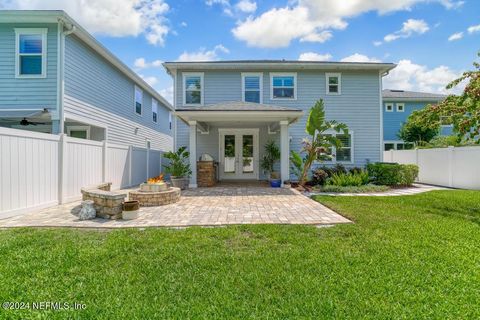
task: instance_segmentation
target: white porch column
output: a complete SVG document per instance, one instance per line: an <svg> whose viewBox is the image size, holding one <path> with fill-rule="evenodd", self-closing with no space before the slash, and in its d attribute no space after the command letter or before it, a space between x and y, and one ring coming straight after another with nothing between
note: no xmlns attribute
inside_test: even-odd
<svg viewBox="0 0 480 320"><path fill-rule="evenodd" d="M197 188L197 157L196 153L197 145L196 141L197 139L196 134L197 136L197 122L195 121L189 121L189 145L190 159L189 157L190 163L190 168L192 172L190 179L189 187L192 188Z"/></svg>
<svg viewBox="0 0 480 320"><path fill-rule="evenodd" d="M289 121L280 121L280 145L281 157L280 162L281 166L281 174L282 188L285 181L290 179L289 168L289 152L290 154L289 145L289 136L288 129Z"/></svg>

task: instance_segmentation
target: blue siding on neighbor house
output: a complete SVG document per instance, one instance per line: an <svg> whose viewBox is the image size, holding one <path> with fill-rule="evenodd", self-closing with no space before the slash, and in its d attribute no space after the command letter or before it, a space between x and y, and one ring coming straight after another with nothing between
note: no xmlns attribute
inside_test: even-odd
<svg viewBox="0 0 480 320"><path fill-rule="evenodd" d="M297 100L270 100L270 72L281 72L276 70L263 71L263 103L302 109L306 113L297 123L290 125L289 134L291 138L290 145L291 150L300 151L302 139L306 136L305 125L310 107L320 98L324 99L327 118L346 123L353 133L354 147L354 164L347 165L363 166L368 161L374 162L381 160L380 113L380 84L378 72L342 72L341 78L342 82L341 95L326 95L325 71L297 71ZM256 72L251 70L242 70L240 71L204 71L204 105L219 103L223 101L237 101L242 99L241 72ZM188 127L181 120L177 120L177 146L188 145L189 137ZM177 72L176 83L176 107L183 106L183 79L182 72L189 72L187 69ZM197 155L202 153L202 145L214 145L218 139L218 135L210 133L212 141L197 143ZM262 151L263 145L259 145Z"/></svg>
<svg viewBox="0 0 480 320"><path fill-rule="evenodd" d="M428 102L406 102L400 100L396 101L385 101L383 104L383 115L384 137L384 141L402 141L397 135L403 123L406 122L408 117L413 111L422 109L429 104L437 103L436 101ZM448 135L452 134L452 128L447 126L441 128L441 135ZM398 112L396 108L397 103L401 103L405 105L405 112ZM390 103L394 104L393 105L393 112L386 112L386 104Z"/></svg>
<svg viewBox="0 0 480 320"><path fill-rule="evenodd" d="M12 108L18 109L41 108L56 109L57 101L57 24L29 24L19 23L17 24L0 24L0 107L5 109ZM16 71L15 68L15 28L48 28L47 41L47 71L46 78L15 78Z"/></svg>
<svg viewBox="0 0 480 320"><path fill-rule="evenodd" d="M73 114L81 110L79 116L86 117L93 120L104 122L108 127L109 140L120 143L132 144L138 146L145 146L145 139L151 140L152 148L163 150L170 150L173 146L172 131L169 126L169 109L158 100L158 122L154 123L152 117L152 96L143 89L143 102L142 115L136 114L134 108L134 93L135 83L74 35L66 37L65 54L65 104L66 116ZM135 126L141 128L135 134Z"/></svg>

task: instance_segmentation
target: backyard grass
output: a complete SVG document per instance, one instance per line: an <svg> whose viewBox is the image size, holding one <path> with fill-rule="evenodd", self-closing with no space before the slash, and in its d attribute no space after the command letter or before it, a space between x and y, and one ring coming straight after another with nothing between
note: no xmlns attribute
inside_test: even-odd
<svg viewBox="0 0 480 320"><path fill-rule="evenodd" d="M61 311L0 310L0 319L57 318L84 318L97 319L198 318L275 319L279 318L400 319L480 319L480 192L466 191L436 191L413 196L395 197L317 197L319 201L352 219L356 223L325 228L310 226L240 226L219 228L158 229L105 231L65 229L20 229L0 231L0 302L39 302L43 301L84 303L87 309L80 311L65 310Z"/></svg>

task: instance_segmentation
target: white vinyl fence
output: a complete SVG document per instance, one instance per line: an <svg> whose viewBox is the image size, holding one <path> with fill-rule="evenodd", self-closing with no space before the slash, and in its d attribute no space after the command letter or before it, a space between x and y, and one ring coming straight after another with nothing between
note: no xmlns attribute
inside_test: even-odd
<svg viewBox="0 0 480 320"><path fill-rule="evenodd" d="M455 147L428 149L404 150L390 150L384 152L384 162L394 162L404 164L417 164L419 167L419 176L418 181L422 183L449 187L469 189L480 190L480 147L475 146L471 147Z"/></svg>
<svg viewBox="0 0 480 320"><path fill-rule="evenodd" d="M63 135L54 135L0 127L0 218L17 214L31 210L77 200L81 198L80 188L103 182L112 182L112 189L118 189L137 185L150 177L156 176L161 173L162 154L160 151L123 145L74 138Z"/></svg>

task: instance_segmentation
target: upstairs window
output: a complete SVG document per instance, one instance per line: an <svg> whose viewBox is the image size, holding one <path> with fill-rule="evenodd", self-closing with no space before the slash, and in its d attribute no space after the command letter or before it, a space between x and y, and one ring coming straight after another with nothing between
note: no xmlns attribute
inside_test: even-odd
<svg viewBox="0 0 480 320"><path fill-rule="evenodd" d="M404 112L405 108L405 107L404 103L398 103L397 102L396 107L397 112Z"/></svg>
<svg viewBox="0 0 480 320"><path fill-rule="evenodd" d="M142 115L143 97L143 91L139 88L135 86L135 113L139 115Z"/></svg>
<svg viewBox="0 0 480 320"><path fill-rule="evenodd" d="M326 73L326 93L329 94L337 94L337 95L341 94L341 74L339 73Z"/></svg>
<svg viewBox="0 0 480 320"><path fill-rule="evenodd" d="M16 37L16 77L25 78L42 78L46 77L46 43L47 29L15 29Z"/></svg>
<svg viewBox="0 0 480 320"><path fill-rule="evenodd" d="M184 105L203 105L203 73L183 73L184 85Z"/></svg>
<svg viewBox="0 0 480 320"><path fill-rule="evenodd" d="M172 112L169 112L169 129L172 130Z"/></svg>
<svg viewBox="0 0 480 320"><path fill-rule="evenodd" d="M385 108L386 112L393 112L393 104L391 103L387 103L386 105L385 103Z"/></svg>
<svg viewBox="0 0 480 320"><path fill-rule="evenodd" d="M296 99L296 74L271 74L271 88L272 86L271 95L271 99L279 99L277 100L286 99Z"/></svg>
<svg viewBox="0 0 480 320"><path fill-rule="evenodd" d="M154 123L157 123L158 111L158 102L154 99L152 99L152 119Z"/></svg>
<svg viewBox="0 0 480 320"><path fill-rule="evenodd" d="M245 102L262 103L262 78L263 80L262 74L246 73L242 73L242 86L243 90L242 91L243 101Z"/></svg>

